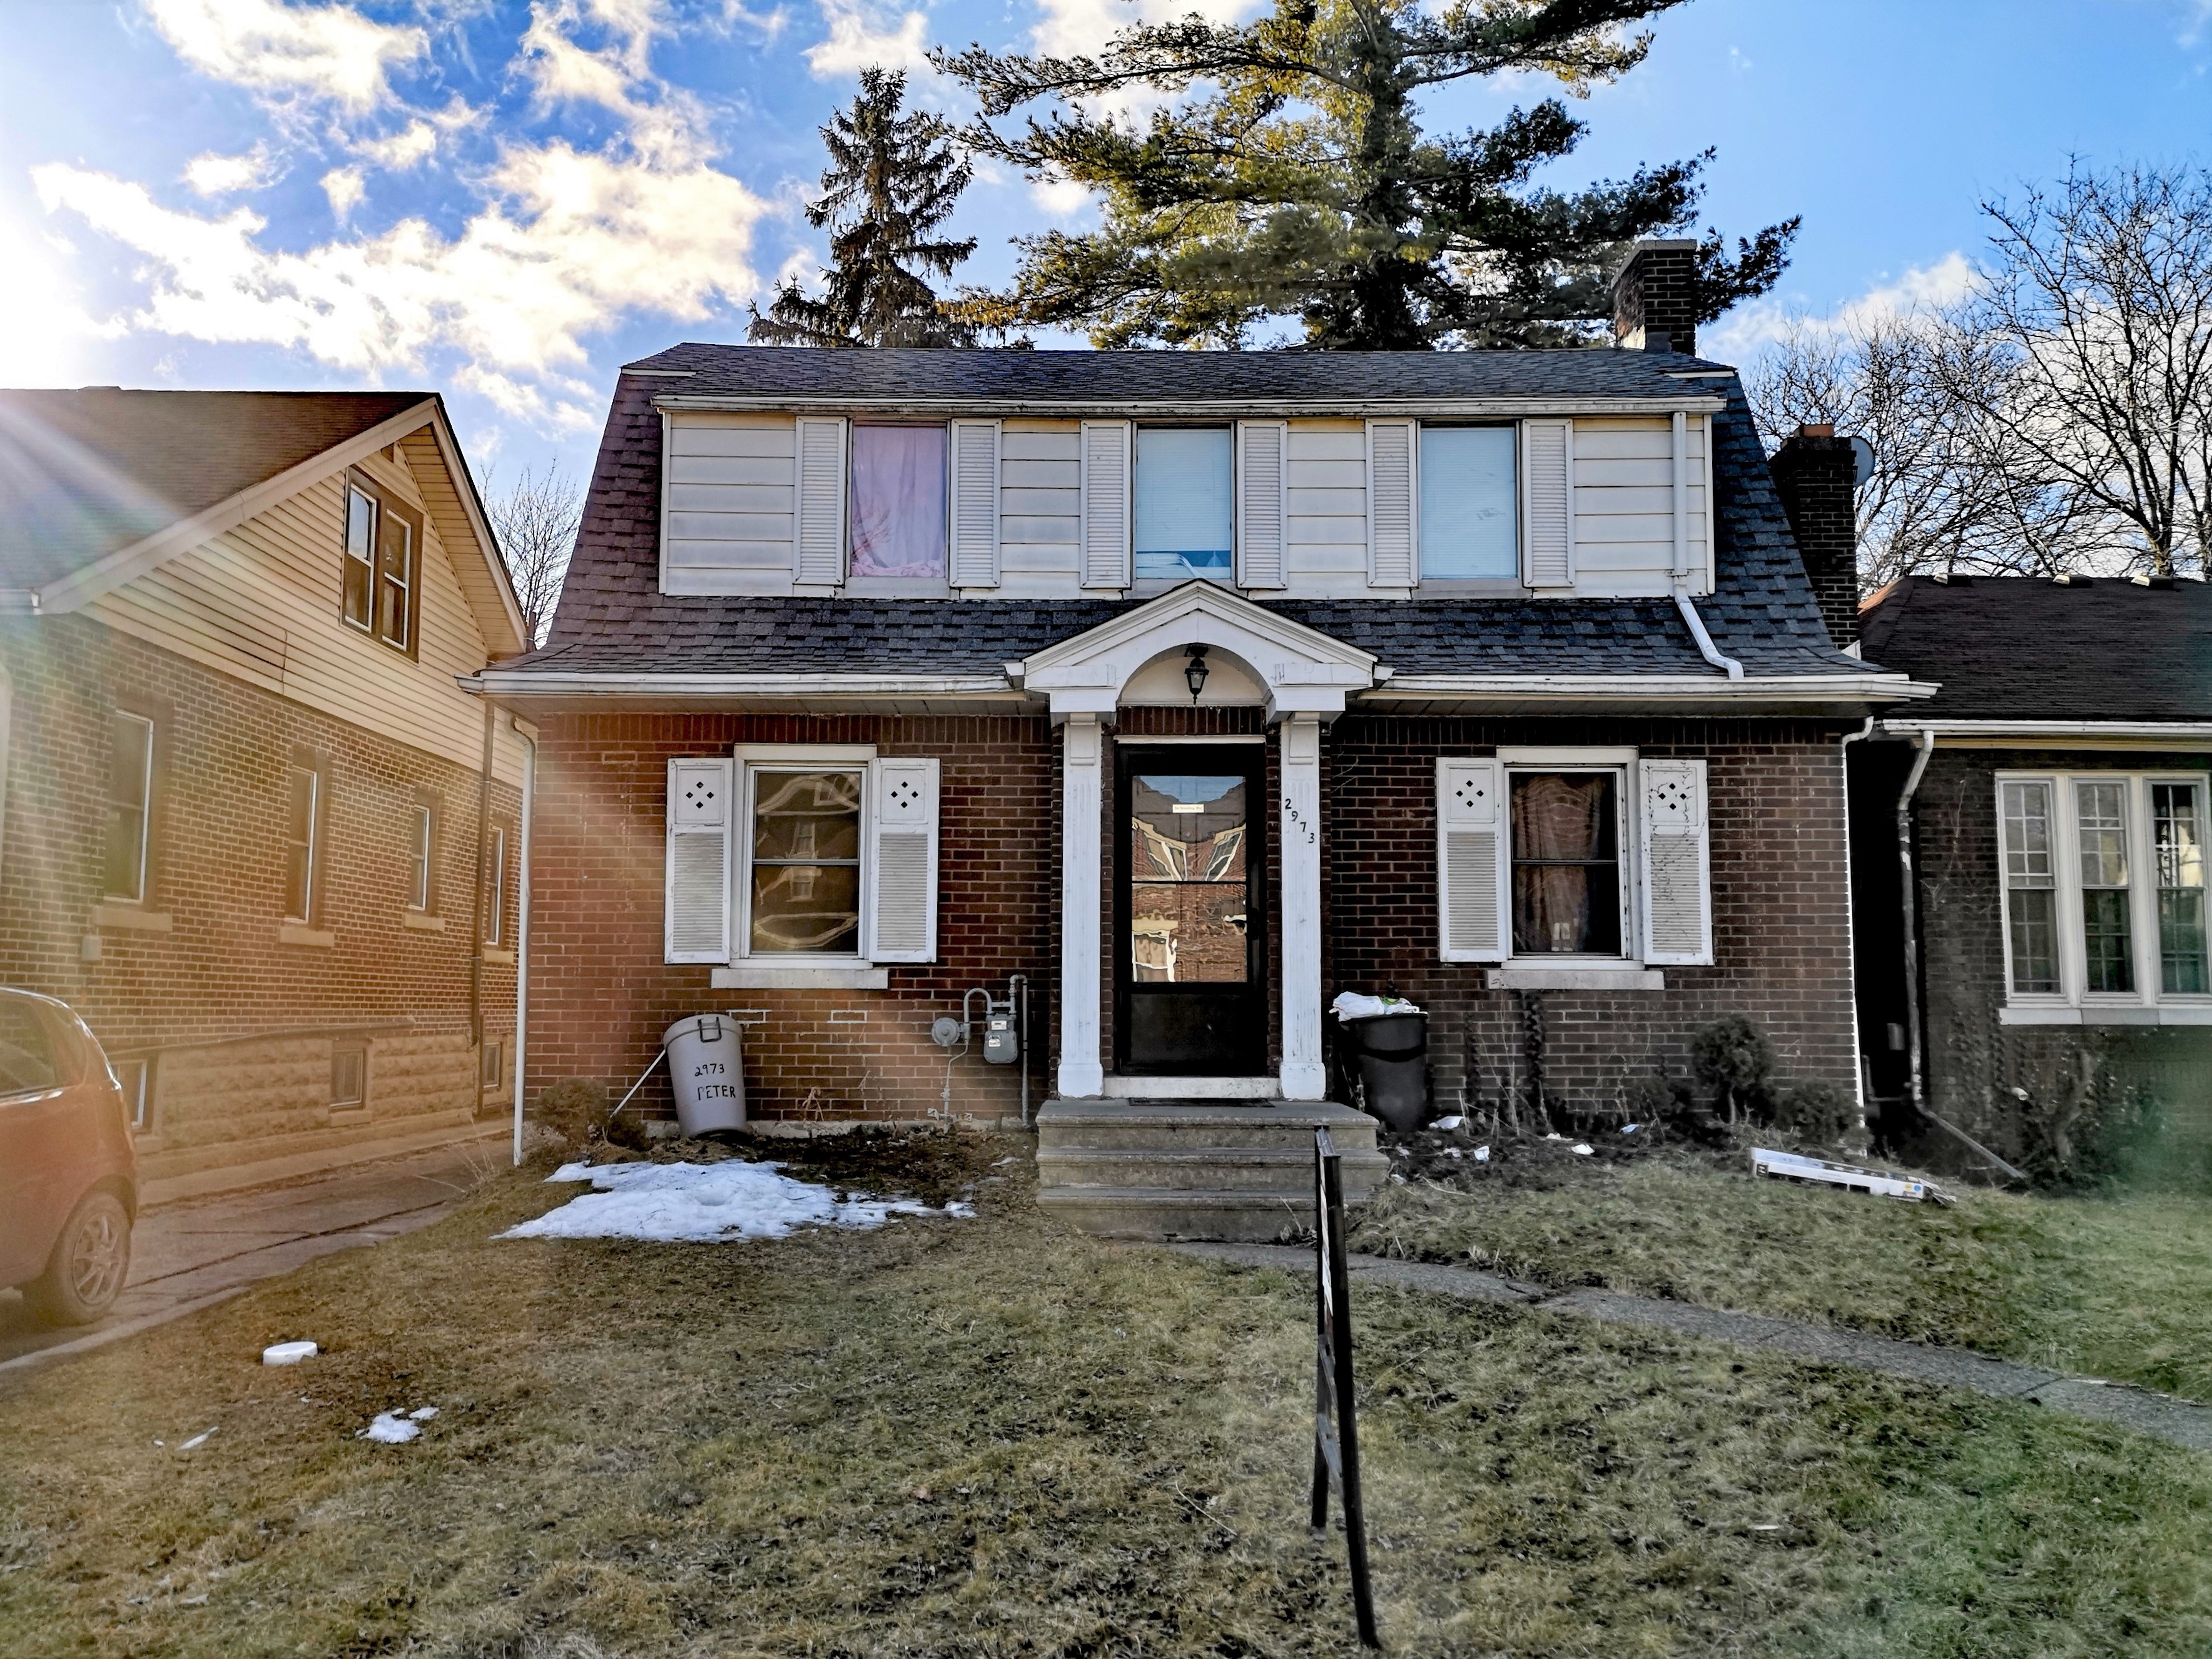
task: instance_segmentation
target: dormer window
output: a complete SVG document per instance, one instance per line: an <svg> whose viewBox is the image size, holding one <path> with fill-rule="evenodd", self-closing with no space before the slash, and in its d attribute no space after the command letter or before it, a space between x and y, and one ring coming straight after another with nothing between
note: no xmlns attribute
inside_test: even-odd
<svg viewBox="0 0 2212 1659"><path fill-rule="evenodd" d="M1469 579L1514 580L1521 574L1516 468L1516 434L1513 426L1422 426L1419 437L1420 576L1425 580Z"/></svg>
<svg viewBox="0 0 2212 1659"><path fill-rule="evenodd" d="M1223 427L1141 427L1137 430L1133 516L1133 577L1138 581L1178 581L1198 576L1225 583L1234 580L1233 447L1231 428Z"/></svg>
<svg viewBox="0 0 2212 1659"><path fill-rule="evenodd" d="M947 573L946 428L942 425L854 424L851 434L848 575L854 579L884 578L945 581Z"/></svg>

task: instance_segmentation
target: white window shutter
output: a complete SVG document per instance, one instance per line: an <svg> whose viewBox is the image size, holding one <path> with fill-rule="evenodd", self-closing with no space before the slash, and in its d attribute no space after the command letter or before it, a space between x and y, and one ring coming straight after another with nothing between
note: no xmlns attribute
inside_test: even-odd
<svg viewBox="0 0 2212 1659"><path fill-rule="evenodd" d="M1129 422L1084 422L1081 428L1081 585L1086 588L1125 588L1130 584L1132 430Z"/></svg>
<svg viewBox="0 0 2212 1659"><path fill-rule="evenodd" d="M665 960L669 963L726 963L730 959L732 830L737 814L734 763L730 758L674 759L668 763L665 910Z"/></svg>
<svg viewBox="0 0 2212 1659"><path fill-rule="evenodd" d="M876 963L927 963L935 960L939 834L939 762L934 758L879 758L871 763L869 871L871 880L863 955Z"/></svg>
<svg viewBox="0 0 2212 1659"><path fill-rule="evenodd" d="M1369 580L1373 586L1411 587L1418 580L1417 494L1415 478L1418 422L1407 421L1370 421L1366 427Z"/></svg>
<svg viewBox="0 0 2212 1659"><path fill-rule="evenodd" d="M1437 887L1440 957L1445 962L1498 962L1510 954L1507 885L1510 860L1504 769L1496 760L1439 757L1437 762Z"/></svg>
<svg viewBox="0 0 2212 1659"><path fill-rule="evenodd" d="M1706 762L1700 760L1647 760L1640 762L1639 864L1643 902L1643 958L1650 964L1703 965L1713 962Z"/></svg>
<svg viewBox="0 0 2212 1659"><path fill-rule="evenodd" d="M797 485L795 495L796 554L793 580L803 585L836 586L844 580L846 487L846 423L840 418L800 418L797 422Z"/></svg>
<svg viewBox="0 0 2212 1659"><path fill-rule="evenodd" d="M1280 588L1285 582L1287 526L1287 425L1285 422L1239 422L1237 447L1237 536L1238 585L1249 588Z"/></svg>
<svg viewBox="0 0 2212 1659"><path fill-rule="evenodd" d="M1521 435L1522 514L1527 586L1538 590L1571 588L1575 579L1573 518L1572 422L1567 420L1533 420L1522 422Z"/></svg>
<svg viewBox="0 0 2212 1659"><path fill-rule="evenodd" d="M994 420L957 420L951 422L952 509L951 575L953 586L966 588L995 586L1000 580L1000 426Z"/></svg>

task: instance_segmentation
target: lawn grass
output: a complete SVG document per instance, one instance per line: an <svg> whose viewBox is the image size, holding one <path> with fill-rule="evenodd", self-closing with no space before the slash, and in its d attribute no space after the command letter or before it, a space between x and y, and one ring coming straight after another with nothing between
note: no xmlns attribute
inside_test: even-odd
<svg viewBox="0 0 2212 1659"><path fill-rule="evenodd" d="M1486 1180L1457 1189L1418 1182L1390 1188L1357 1219L1354 1249L1474 1265L1542 1285L1595 1285L1715 1307L1819 1321L1894 1337L1968 1347L2212 1401L2212 1203L2179 1195L2047 1198L1967 1190L1948 1209L1755 1179L1745 1172L1651 1158L1637 1163L1579 1162L1552 1185Z"/></svg>
<svg viewBox="0 0 2212 1659"><path fill-rule="evenodd" d="M0 1394L0 1653L60 1655L752 1656L1247 1656L1354 1654L1340 1538L1316 1545L1304 1528L1311 1389L1310 1283L1072 1237L1039 1218L1020 1164L981 1189L981 1216L729 1247L491 1241L492 1232L574 1192L503 1178L444 1223L373 1251L332 1257L206 1313L21 1381ZM2171 1654L2212 1644L2212 1458L2010 1403L1516 1310L1363 1289L1355 1312L1376 1576L1386 1642L1399 1654ZM382 1448L353 1437L376 1410L440 1405L416 1444ZM331 1351L295 1370L259 1367L263 1343L305 1334ZM978 1177L1008 1149L985 1141L969 1157Z"/></svg>

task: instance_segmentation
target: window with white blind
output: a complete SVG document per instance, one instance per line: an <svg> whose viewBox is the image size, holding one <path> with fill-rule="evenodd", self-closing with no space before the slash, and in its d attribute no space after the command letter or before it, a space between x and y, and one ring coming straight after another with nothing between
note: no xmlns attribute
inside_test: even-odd
<svg viewBox="0 0 2212 1659"><path fill-rule="evenodd" d="M1506 426L1422 426L1419 435L1420 578L1425 581L1465 579L1518 580L1520 560L1516 428Z"/></svg>
<svg viewBox="0 0 2212 1659"><path fill-rule="evenodd" d="M1137 430L1133 501L1133 574L1136 580L1178 580L1197 576L1224 582L1233 581L1235 541L1233 432L1227 427L1141 427Z"/></svg>
<svg viewBox="0 0 2212 1659"><path fill-rule="evenodd" d="M2212 1023L2212 971L2208 971L2205 854L2209 781L2202 775L2088 773L1999 775L1996 799L2003 916L2008 1023Z"/></svg>

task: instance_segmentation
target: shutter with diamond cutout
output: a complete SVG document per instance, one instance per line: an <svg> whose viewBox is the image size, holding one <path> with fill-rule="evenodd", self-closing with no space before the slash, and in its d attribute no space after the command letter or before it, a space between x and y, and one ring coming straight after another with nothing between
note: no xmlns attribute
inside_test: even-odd
<svg viewBox="0 0 2212 1659"><path fill-rule="evenodd" d="M1440 757L1437 760L1437 885L1440 957L1445 962L1498 962L1508 957L1507 901L1507 826L1504 769L1496 760Z"/></svg>
<svg viewBox="0 0 2212 1659"><path fill-rule="evenodd" d="M1639 763L1640 807L1638 827L1640 876L1643 896L1643 956L1648 964L1704 965L1713 962L1706 763L1702 760L1648 760Z"/></svg>
<svg viewBox="0 0 2212 1659"><path fill-rule="evenodd" d="M933 758L879 758L870 764L870 902L863 955L877 963L925 963L935 960L939 830L939 762Z"/></svg>
<svg viewBox="0 0 2212 1659"><path fill-rule="evenodd" d="M665 960L669 963L726 963L729 958L731 830L735 817L734 762L726 757L671 760L667 775L667 836L665 902Z"/></svg>

